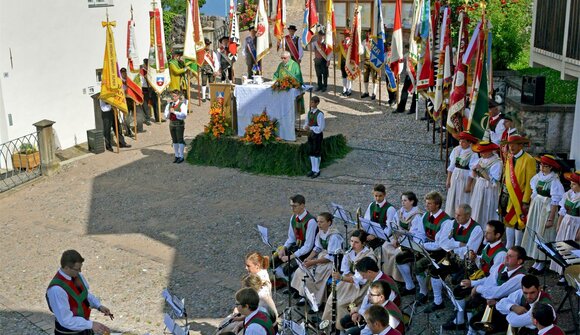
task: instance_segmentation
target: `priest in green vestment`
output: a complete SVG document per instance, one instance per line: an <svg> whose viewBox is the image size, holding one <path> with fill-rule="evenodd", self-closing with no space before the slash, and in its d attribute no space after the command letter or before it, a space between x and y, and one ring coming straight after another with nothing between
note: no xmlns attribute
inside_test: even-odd
<svg viewBox="0 0 580 335"><path fill-rule="evenodd" d="M304 83L300 67L298 63L291 59L290 53L287 51L283 51L281 58L282 60L273 76L273 80L277 80L278 78L282 78L286 76L291 76L295 78L301 85Z"/></svg>

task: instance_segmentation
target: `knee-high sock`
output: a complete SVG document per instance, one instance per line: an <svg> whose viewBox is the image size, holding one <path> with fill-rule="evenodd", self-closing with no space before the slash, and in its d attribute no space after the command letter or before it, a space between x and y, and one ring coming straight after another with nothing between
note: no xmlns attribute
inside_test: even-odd
<svg viewBox="0 0 580 335"><path fill-rule="evenodd" d="M316 171L314 172L320 172L321 157L316 157Z"/></svg>
<svg viewBox="0 0 580 335"><path fill-rule="evenodd" d="M373 89L373 94L376 95L377 95L378 87L378 83L374 83L373 86L374 86Z"/></svg>
<svg viewBox="0 0 580 335"><path fill-rule="evenodd" d="M517 246L521 246L522 239L523 237L523 233L525 233L521 230L515 230L515 245Z"/></svg>
<svg viewBox="0 0 580 335"><path fill-rule="evenodd" d="M343 93L346 92L347 92L348 88L348 80L347 78L343 78L342 80L343 84Z"/></svg>
<svg viewBox="0 0 580 335"><path fill-rule="evenodd" d="M180 158L184 158L184 150L185 144L179 143L178 146L179 156Z"/></svg>
<svg viewBox="0 0 580 335"><path fill-rule="evenodd" d="M462 309L462 311L457 311L457 315L455 321L454 319L455 324L464 324L465 322L465 318L464 316L466 304L466 300L464 299L459 299L461 300L457 300L458 304Z"/></svg>
<svg viewBox="0 0 580 335"><path fill-rule="evenodd" d="M206 99L206 96L207 86L202 86L202 99Z"/></svg>
<svg viewBox="0 0 580 335"><path fill-rule="evenodd" d="M469 323L470 322L472 317L473 317L473 313L472 312L468 312L466 313L467 317L467 320L465 320ZM465 299L462 299L464 302L465 304Z"/></svg>
<svg viewBox="0 0 580 335"><path fill-rule="evenodd" d="M515 238L515 229L513 228L507 228L506 226L506 248L508 249L514 246Z"/></svg>
<svg viewBox="0 0 580 335"><path fill-rule="evenodd" d="M315 164L316 158L313 156L309 156L311 164L311 170L312 172L316 172L315 170L315 166L316 162Z"/></svg>
<svg viewBox="0 0 580 335"><path fill-rule="evenodd" d="M420 293L424 294L426 297L428 293L427 286L427 280L425 276L423 275L418 274L416 277L419 285L420 291Z"/></svg>
<svg viewBox="0 0 580 335"><path fill-rule="evenodd" d="M408 263L404 263L406 264L396 264L396 266L401 274L404 280L406 289L409 290L414 289L415 287L412 277L410 266Z"/></svg>
<svg viewBox="0 0 580 335"><path fill-rule="evenodd" d="M347 82L348 90L351 91L352 89L352 80L348 80L347 78Z"/></svg>
<svg viewBox="0 0 580 335"><path fill-rule="evenodd" d="M179 146L178 148L179 144L178 143L174 143L173 145L175 156L175 157L179 157Z"/></svg>
<svg viewBox="0 0 580 335"><path fill-rule="evenodd" d="M372 85L370 82L366 82L368 83L365 83L364 88L365 86L365 92L363 92L368 94L369 92L369 86Z"/></svg>
<svg viewBox="0 0 580 335"><path fill-rule="evenodd" d="M431 281L434 297L434 303L438 305L442 304L443 303L442 290L442 280L439 278L433 278L432 276Z"/></svg>

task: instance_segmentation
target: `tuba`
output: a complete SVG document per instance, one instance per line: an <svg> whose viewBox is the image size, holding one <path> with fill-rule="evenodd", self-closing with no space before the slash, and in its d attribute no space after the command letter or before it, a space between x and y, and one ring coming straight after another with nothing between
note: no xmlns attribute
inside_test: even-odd
<svg viewBox="0 0 580 335"><path fill-rule="evenodd" d="M494 326L492 320L492 316L494 307L487 305L482 318L480 322L476 322L474 325L477 330L482 330L486 332L486 333L495 331L494 330Z"/></svg>

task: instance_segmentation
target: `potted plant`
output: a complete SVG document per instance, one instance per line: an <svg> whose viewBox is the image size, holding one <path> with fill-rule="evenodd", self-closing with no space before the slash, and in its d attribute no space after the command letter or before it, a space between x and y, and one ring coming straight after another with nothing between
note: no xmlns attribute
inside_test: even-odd
<svg viewBox="0 0 580 335"><path fill-rule="evenodd" d="M40 165L40 154L37 148L33 145L29 143L24 143L19 148L18 152L12 154L12 164L14 169L26 169L27 171L35 169Z"/></svg>

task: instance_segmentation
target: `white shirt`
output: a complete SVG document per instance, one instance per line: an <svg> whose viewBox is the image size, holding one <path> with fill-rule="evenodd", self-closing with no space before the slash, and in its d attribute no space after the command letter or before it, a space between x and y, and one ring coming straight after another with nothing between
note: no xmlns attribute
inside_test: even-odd
<svg viewBox="0 0 580 335"><path fill-rule="evenodd" d="M504 119L500 119L502 120L499 120L497 124L496 123L495 132L490 129L488 129L490 142L491 142L498 145L500 144L502 135L505 130L505 128ZM497 119L502 114L499 114L495 116L490 118L490 122L493 120Z"/></svg>
<svg viewBox="0 0 580 335"><path fill-rule="evenodd" d="M260 325L256 323L253 323L249 325L245 328L244 335L267 335L265 328ZM248 322L257 314L259 310L257 309L246 317L244 320L244 325Z"/></svg>
<svg viewBox="0 0 580 335"><path fill-rule="evenodd" d="M550 181L550 196L551 200L550 205L557 206L562 198L565 191L563 186L561 183L557 174L551 171L548 175L544 175L540 170L530 181L530 185L532 190L531 198L534 199L538 194L536 189L539 181L545 182L546 181Z"/></svg>
<svg viewBox="0 0 580 335"><path fill-rule="evenodd" d="M318 134L322 133L325 127L325 120L323 112L321 111L317 116L317 122L318 126L311 126L310 128L314 133ZM303 130L307 126L309 122L309 118L308 116L309 112L315 114L318 109L316 108L309 111L306 116L305 121L303 125Z"/></svg>
<svg viewBox="0 0 580 335"><path fill-rule="evenodd" d="M424 248L429 251L435 251L441 249L448 250L452 250L454 245L455 245L455 241L450 237L453 229L453 219L448 219L439 223L441 229L436 233L434 242L428 242L424 243ZM440 209L439 211L432 215L436 218L443 214L443 211ZM431 213L427 213L424 215L431 215Z"/></svg>
<svg viewBox="0 0 580 335"><path fill-rule="evenodd" d="M368 308L373 305L369 302L368 297L369 292L370 294L370 286L369 286L358 311L358 315L359 314L364 317L364 314ZM376 282L377 281L383 276L383 272L379 271L376 276L373 280L372 282ZM391 293L389 297L388 296L388 300L393 301L397 297L395 292L391 290Z"/></svg>
<svg viewBox="0 0 580 335"><path fill-rule="evenodd" d="M181 103L179 111L175 111L175 114L178 120L184 120L187 116L187 105L185 102L180 99L179 102ZM172 100L171 102L167 104L165 109L164 114L165 119L168 119L170 114L169 110L170 110L171 105L172 107L174 103Z"/></svg>
<svg viewBox="0 0 580 335"><path fill-rule="evenodd" d="M111 105L107 103L102 100L99 100L100 106L102 112L110 112L112 108L112 106Z"/></svg>
<svg viewBox="0 0 580 335"><path fill-rule="evenodd" d="M326 233L321 230L317 233L315 240L314 250L317 254L321 253L325 249L320 242L320 239L325 239L328 237L328 248L326 248L328 254L324 258L332 262L334 260L333 256L336 250L342 249L343 241L342 236L338 233L328 236L330 228Z"/></svg>
<svg viewBox="0 0 580 335"><path fill-rule="evenodd" d="M493 161L496 161L492 165L487 168L486 171L490 180L488 181L494 184L500 180L503 169L503 165L500 158L499 159L495 153L492 157L486 158L480 157L475 165L480 164L480 166L485 167ZM478 176L477 176L475 172L472 167L472 175L471 173L472 178L478 177L479 178L483 178Z"/></svg>
<svg viewBox="0 0 580 335"><path fill-rule="evenodd" d="M453 243L453 248L445 251L452 251L456 254L462 258L464 258L466 253L470 250L477 252L483 240L483 231L480 225L474 222L475 225L465 246L460 246L460 242L452 239ZM462 229L467 229L472 219L470 219L467 223L463 225L459 225L458 230L460 226L464 228Z"/></svg>
<svg viewBox="0 0 580 335"><path fill-rule="evenodd" d="M397 222L397 210L392 206L387 209L386 216L386 223L393 222ZM364 218L368 220L372 221L371 214L371 205L374 203L380 207L382 208L382 207L386 205L387 201L386 199L379 203L373 202L368 205L366 212L365 210ZM391 231L391 227L388 223L384 229L385 234L386 236L390 236L392 232Z"/></svg>
<svg viewBox="0 0 580 335"><path fill-rule="evenodd" d="M307 254L312 250L314 246L317 229L318 228L316 220L313 218L308 221L308 226L306 230L304 244L294 253L295 257L300 257ZM288 237L284 245L287 249L289 247L297 241L294 232L292 225L292 218L291 216L288 232ZM297 217L301 220L306 216L307 212L306 210Z"/></svg>
<svg viewBox="0 0 580 335"><path fill-rule="evenodd" d="M369 248L365 246L357 255L354 250L352 250L345 255L342 260L341 267L341 271L343 275L345 275L351 273L350 268L350 264L353 264L359 255L361 254L365 255L366 254L372 255L372 253L369 254L370 250Z"/></svg>
<svg viewBox="0 0 580 335"><path fill-rule="evenodd" d="M559 215L563 216L567 215L565 207L566 198L567 199L573 203L575 203L577 208L580 198L580 192L577 193L570 189L564 195L560 201L559 206L560 206Z"/></svg>
<svg viewBox="0 0 580 335"><path fill-rule="evenodd" d="M60 325L70 330L79 331L88 329L92 329L93 322L82 317L73 315L68 299L68 295L62 287L56 285L49 288L47 292L48 301L51 309L56 319ZM101 305L100 300L89 292L87 298L91 308L98 309ZM79 276L83 283L87 291L89 291L89 285L83 276L79 272ZM68 280L72 278L66 274L59 268L58 273Z"/></svg>
<svg viewBox="0 0 580 335"><path fill-rule="evenodd" d="M496 300L505 297L521 288L521 281L524 275L521 273L514 276L500 286L497 286L497 279L500 274L496 271L494 272L490 272L489 276L478 280L472 281L471 285L476 288L476 292L480 293L484 299L494 299ZM512 274L522 266L508 272L508 277L512 275ZM506 266L503 272L506 272L507 268Z"/></svg>
<svg viewBox="0 0 580 335"><path fill-rule="evenodd" d="M395 216L395 220L396 224L400 226L401 217L406 220L412 215L416 213L420 214L415 215L409 224L409 233L413 236L413 240L418 243L426 241L426 236L424 226L422 220L422 216L419 212L418 207L413 207L409 212L403 207L401 207L398 212L398 215Z"/></svg>
<svg viewBox="0 0 580 335"><path fill-rule="evenodd" d="M490 267L489 271L490 275L492 273L497 273L499 267L503 262L504 261L507 254L507 252L505 251L501 251L497 253L493 259L493 263L492 267ZM478 255L476 260L476 264L481 270L482 266L482 262L481 255ZM495 247L500 243L501 243L501 240L494 242L490 246L488 242L489 247L487 248L491 249Z"/></svg>
<svg viewBox="0 0 580 335"><path fill-rule="evenodd" d="M530 309L526 313L519 315L517 313L510 311L510 308L515 305L519 307L522 300L523 294L522 288L510 294L509 296L502 299L495 305L498 311L507 316L506 318L509 324L513 327L518 327L516 328L524 327L532 329L536 329L532 322L532 312L533 306L537 303L540 298L540 294L538 294L538 298L534 302L530 304ZM556 316L554 312L554 319Z"/></svg>
<svg viewBox="0 0 580 335"><path fill-rule="evenodd" d="M452 172L456 169L455 165L457 157L466 156L470 154L469 159L469 169L473 169L477 163L479 158L478 154L473 152L470 147L464 149L460 146L456 146L452 151L450 155L449 161L449 165L447 169L448 172ZM469 170L464 170L467 171Z"/></svg>

